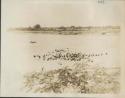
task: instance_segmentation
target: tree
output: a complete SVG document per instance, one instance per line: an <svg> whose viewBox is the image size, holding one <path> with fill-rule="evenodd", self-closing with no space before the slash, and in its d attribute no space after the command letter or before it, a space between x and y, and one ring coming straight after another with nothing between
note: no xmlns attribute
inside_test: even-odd
<svg viewBox="0 0 125 98"><path fill-rule="evenodd" d="M33 30L40 30L41 28L40 24L36 24L33 28L35 29Z"/></svg>

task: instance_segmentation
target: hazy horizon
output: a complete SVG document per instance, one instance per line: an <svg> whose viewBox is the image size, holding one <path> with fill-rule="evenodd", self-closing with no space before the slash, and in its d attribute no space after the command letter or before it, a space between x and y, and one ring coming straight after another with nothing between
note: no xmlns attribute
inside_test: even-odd
<svg viewBox="0 0 125 98"><path fill-rule="evenodd" d="M118 11L122 9L121 8L120 6L124 3L123 2L113 3L111 3L107 1L106 4L99 4L96 2L89 0L80 1L76 3L77 2L71 2L71 0L66 1L60 0L60 2L54 1L43 2L46 0L10 0L4 0L6 1L2 1L2 26L7 28L32 26L36 24L39 24L44 27L48 26L49 27L68 26L74 25L72 26L90 26L91 23L91 26L105 26L110 25L119 26L121 21L123 20L119 17L121 17L121 13ZM113 1L116 2L118 1Z"/></svg>

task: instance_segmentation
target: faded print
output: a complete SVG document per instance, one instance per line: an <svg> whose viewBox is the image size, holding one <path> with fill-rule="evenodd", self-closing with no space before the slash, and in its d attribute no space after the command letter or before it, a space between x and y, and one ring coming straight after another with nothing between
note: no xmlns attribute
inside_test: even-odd
<svg viewBox="0 0 125 98"><path fill-rule="evenodd" d="M70 0L68 1L52 1L42 0L44 1L36 0L13 0L13 2L7 0L2 2L3 7L2 18L2 50L1 91L1 95L6 96L48 96L57 95L66 96L68 94L72 95L73 94L80 94L80 96L89 95L98 95L98 94L102 95L107 94L112 95L119 94L121 89L121 84L120 80L121 76L120 53L120 42L123 16L122 12L124 1L117 1L112 2L107 0L104 4L89 0L74 2Z"/></svg>

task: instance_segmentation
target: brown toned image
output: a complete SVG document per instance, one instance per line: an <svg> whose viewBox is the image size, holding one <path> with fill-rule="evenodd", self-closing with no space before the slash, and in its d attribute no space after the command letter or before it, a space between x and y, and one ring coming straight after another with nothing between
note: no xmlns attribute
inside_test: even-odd
<svg viewBox="0 0 125 98"><path fill-rule="evenodd" d="M25 75L24 77L25 79L24 83L27 90L28 91L32 91L36 93L38 92L42 93L46 92L61 93L67 92L86 93L102 94L109 93L118 93L120 89L119 76L120 78L120 68L118 63L113 61L113 62L109 61L111 55L113 55L118 56L117 51L114 49L110 49L114 46L118 46L115 44L119 37L120 27L111 27L113 26L107 27L77 27L73 26L69 27L49 28L43 29L39 26L38 25L33 27L35 28L30 30L28 29L19 29L23 32L33 33L39 33L38 35L42 37L42 36L47 37L51 36L51 38L59 35L60 38L63 37L62 41L67 39L68 41L72 38L74 38L71 42L77 43L78 39L82 41L82 43L86 43L91 44L90 39L86 39L89 38L92 34L93 38L92 40L94 45L95 43L97 48L101 45L99 44L105 45L103 46L103 50L97 51L93 49L90 48L90 46L83 45L83 48L81 45L76 47L77 46L74 46L74 50L70 48L68 44L66 48L62 48L64 47L58 49L56 48L49 52L49 48L45 53L39 53L35 54L35 52L33 53L32 58L37 61L40 62L41 69L39 70L34 71ZM29 44L37 50L39 48L34 46L42 43L40 38L36 38L37 40L30 41ZM51 67L56 67L51 70L47 70L46 66ZM100 60L105 60L106 58L106 61L107 65L103 63L101 62L104 62ZM55 41L50 41L53 43L57 40L53 40ZM119 59L116 57L114 57L114 59ZM76 40L74 37L78 37ZM41 35L43 34L48 34L46 35ZM86 48L88 49L84 49L84 47ZM53 35L56 34L58 35ZM39 47L40 48L43 46Z"/></svg>
<svg viewBox="0 0 125 98"><path fill-rule="evenodd" d="M123 22L125 14L123 13L125 6L125 0L118 1L106 0L77 0L79 1L71 0L51 0L53 1L47 0L2 0L2 35L1 40L2 44L1 73L1 96L6 97L44 97L79 97L108 98L112 98L121 94L121 90L123 90L121 81L122 71L123 70L121 62L121 48L120 43L124 25Z"/></svg>

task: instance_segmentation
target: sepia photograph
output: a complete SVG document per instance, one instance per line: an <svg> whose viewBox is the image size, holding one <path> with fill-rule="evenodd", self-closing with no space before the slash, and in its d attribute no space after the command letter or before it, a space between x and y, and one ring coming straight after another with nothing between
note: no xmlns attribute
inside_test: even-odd
<svg viewBox="0 0 125 98"><path fill-rule="evenodd" d="M32 0L2 0L2 7L1 47L1 96L6 97L72 97L79 97L102 98L113 98L117 96L120 96L121 92L124 92L122 84L124 80L122 79L123 67L124 66L121 62L121 44L122 34L124 30L125 23L122 21L125 21L125 12L125 1L123 0L77 0L79 1L73 0Z"/></svg>

